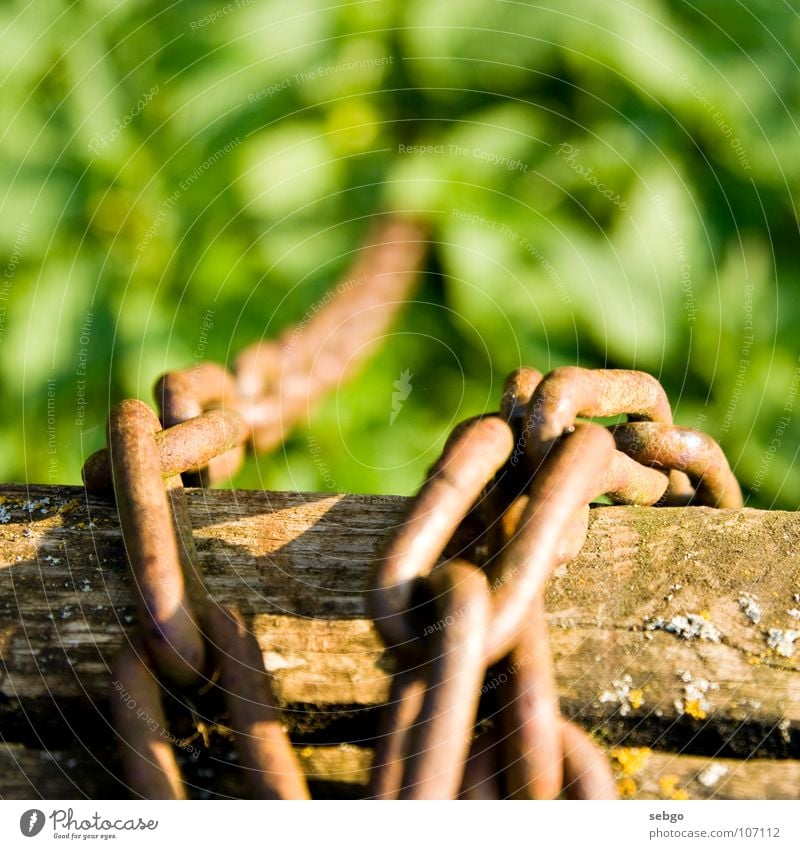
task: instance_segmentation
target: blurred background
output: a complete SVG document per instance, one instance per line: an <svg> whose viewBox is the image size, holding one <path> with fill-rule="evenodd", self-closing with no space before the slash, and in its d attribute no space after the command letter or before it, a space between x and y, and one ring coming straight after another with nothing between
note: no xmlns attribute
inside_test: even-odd
<svg viewBox="0 0 800 849"><path fill-rule="evenodd" d="M282 451L247 463L235 486L408 494L417 488L454 421L496 406L504 373L523 363L545 370L567 364L645 369L658 377L671 395L677 423L701 428L720 440L753 506L797 508L800 501L800 323L798 244L800 57L800 17L788 2L565 0L542 4L480 0L372 0L334 5L310 0L179 2L5 2L0 6L0 398L0 480L79 484L82 458L102 444L108 405L130 395L150 401L153 381L166 369L192 366L198 355L229 364L236 351L299 320L345 270L373 215L389 209L412 211L431 223L433 245L424 281L375 356L295 430ZM394 385L406 371L408 396L392 422Z"/></svg>

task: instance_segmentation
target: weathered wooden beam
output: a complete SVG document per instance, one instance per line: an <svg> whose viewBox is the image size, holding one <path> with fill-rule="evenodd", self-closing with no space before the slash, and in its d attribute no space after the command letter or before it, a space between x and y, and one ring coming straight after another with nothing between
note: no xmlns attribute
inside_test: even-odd
<svg viewBox="0 0 800 849"><path fill-rule="evenodd" d="M553 577L548 590L549 626L562 707L609 746L646 745L704 755L800 757L800 557L800 513L614 507L593 509L588 540L579 557ZM385 697L392 663L364 612L370 564L381 541L405 514L407 498L238 491L187 491L198 550L212 596L242 609L259 641L296 741L370 743L377 707ZM79 736L86 726L105 726L109 660L135 623L115 510L107 501L87 499L82 488L5 486L0 489L0 728L4 740L38 746L47 737L54 709ZM487 677L487 710L491 713L492 682L509 673L501 664Z"/></svg>

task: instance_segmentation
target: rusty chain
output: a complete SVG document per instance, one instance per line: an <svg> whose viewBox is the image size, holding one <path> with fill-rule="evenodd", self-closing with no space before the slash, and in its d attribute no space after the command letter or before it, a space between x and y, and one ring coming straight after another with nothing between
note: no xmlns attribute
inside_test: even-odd
<svg viewBox="0 0 800 849"><path fill-rule="evenodd" d="M285 331L275 340L264 340L250 345L237 357L233 372L215 363L201 363L190 369L166 373L157 381L154 392L164 430L158 438L162 466L166 475L182 471L185 484L212 484L231 477L240 466L248 445L261 454L276 447L288 432L324 394L344 380L373 349L414 287L425 253L425 232L421 225L406 219L391 218L371 234L346 277L321 299L301 322ZM87 459L83 471L83 479L92 492L109 492L112 484L107 451L102 449Z"/></svg>
<svg viewBox="0 0 800 849"><path fill-rule="evenodd" d="M375 564L369 610L380 633L399 659L378 739L370 786L375 798L584 798L616 798L615 782L606 758L585 732L560 714L547 641L544 588L551 571L575 557L586 538L590 503L602 494L622 504L694 503L724 508L742 507L741 491L719 447L707 436L673 425L667 397L655 378L640 372L561 368L544 377L533 369L520 369L507 379L499 413L468 421L455 428L402 525L386 544ZM478 694L463 691L491 676L493 665L509 671L500 678L492 727L484 735L475 735ZM579 418L628 416L628 422L609 428ZM456 538L467 527L467 539Z"/></svg>
<svg viewBox="0 0 800 849"><path fill-rule="evenodd" d="M111 706L125 778L133 794L148 798L179 799L188 795L169 736L162 696L164 686L189 695L214 688L222 694L250 796L265 799L308 799L308 787L284 729L258 643L237 611L218 604L207 595L195 548L183 484L212 483L231 476L241 464L247 445L260 452L272 449L322 395L347 377L380 338L413 288L425 255L425 233L415 221L390 218L376 229L361 250L348 276L324 297L308 317L277 340L253 344L237 358L233 372L212 363L164 375L154 387L160 418L143 402L127 399L110 410L107 447L88 458L82 471L87 492L115 496L137 606L139 634L116 657L111 666L114 687ZM130 710L130 698L139 708Z"/></svg>
<svg viewBox="0 0 800 849"><path fill-rule="evenodd" d="M548 642L544 589L553 570L575 558L587 537L590 504L602 495L619 504L741 506L741 492L717 443L700 433L673 425L668 398L658 381L643 372L560 368L544 376L527 367L508 377L498 411L457 425L404 520L376 558L368 604L375 626L398 663L377 738L369 789L372 798L615 798L616 786L606 757L586 732L560 713ZM210 484L230 477L241 464L246 448L269 451L326 391L337 385L376 342L412 289L424 256L425 234L413 221L390 219L367 241L349 275L311 316L273 341L253 344L238 357L232 371L212 363L163 375L154 388L160 416L140 401L125 400L109 413L107 448L88 458L82 471L88 492L115 496L137 604L139 633L114 659L112 713L126 779L134 794L152 798L186 798L187 792L168 734L162 689L194 694L213 688L221 692L251 797L308 799L308 788L285 732L257 641L238 612L214 602L206 591L192 536L184 485ZM494 694L491 716L478 719L482 694ZM588 420L622 415L628 420L608 428ZM134 694L140 710L133 713L119 694Z"/></svg>

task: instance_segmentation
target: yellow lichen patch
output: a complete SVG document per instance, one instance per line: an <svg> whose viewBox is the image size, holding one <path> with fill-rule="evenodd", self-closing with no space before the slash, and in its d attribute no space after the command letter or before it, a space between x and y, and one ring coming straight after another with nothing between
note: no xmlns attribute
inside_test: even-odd
<svg viewBox="0 0 800 849"><path fill-rule="evenodd" d="M699 699L689 699L684 701L684 712L693 718L699 720L707 718L707 713L704 709Z"/></svg>
<svg viewBox="0 0 800 849"><path fill-rule="evenodd" d="M612 760L612 764L616 771L620 773L622 777L630 777L639 773L645 766L649 759L651 754L651 749L644 747L638 748L616 748L611 750L609 754Z"/></svg>
<svg viewBox="0 0 800 849"><path fill-rule="evenodd" d="M687 800L689 797L686 790L677 787L679 776L673 774L669 774L661 777L658 782L659 789L663 796L668 799L677 801L682 800Z"/></svg>
<svg viewBox="0 0 800 849"><path fill-rule="evenodd" d="M701 612L700 610L700 616L704 619L708 621L712 620L711 619L711 615L710 611L706 610L702 610Z"/></svg>
<svg viewBox="0 0 800 849"><path fill-rule="evenodd" d="M644 694L642 689L632 689L627 696L630 704L633 709L638 709L644 704Z"/></svg>
<svg viewBox="0 0 800 849"><path fill-rule="evenodd" d="M638 789L635 781L629 777L623 777L617 781L617 788L621 797L626 798L634 797Z"/></svg>

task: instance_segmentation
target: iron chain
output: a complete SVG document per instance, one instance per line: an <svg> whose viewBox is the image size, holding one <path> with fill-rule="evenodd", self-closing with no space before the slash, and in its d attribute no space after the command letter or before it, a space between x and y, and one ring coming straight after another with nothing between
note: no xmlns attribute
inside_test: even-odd
<svg viewBox="0 0 800 849"><path fill-rule="evenodd" d="M162 701L162 685L188 693L215 688L222 693L250 797L267 799L308 799L308 787L284 729L258 643L238 612L215 603L207 594L196 554L183 483L212 483L231 476L242 461L246 445L260 451L272 449L320 396L343 380L382 335L415 284L425 252L425 235L419 224L391 218L372 234L347 278L323 299L324 307L275 342L253 345L238 357L234 374L214 363L164 375L154 387L160 419L141 401L127 400L112 408L108 423L108 447L87 458L82 474L88 492L115 496L137 603L139 634L118 655L111 666L115 682L112 710L125 777L133 794L147 798L184 799L187 793L172 745L164 737L167 722ZM118 695L131 695L140 708L134 713Z"/></svg>
<svg viewBox="0 0 800 849"><path fill-rule="evenodd" d="M602 494L619 504L741 506L741 492L717 443L698 432L674 426L667 396L657 380L641 372L560 368L545 376L527 367L508 377L498 412L466 421L454 430L403 523L376 558L368 604L373 623L398 663L376 744L369 793L373 798L613 798L617 790L606 758L587 733L560 713L548 642L544 590L553 569L575 558L586 538L590 504ZM415 222L389 219L361 252L350 275L317 313L276 341L253 345L240 355L232 372L214 363L164 375L154 389L161 418L140 401L125 400L109 413L108 448L89 457L82 472L88 491L115 496L137 603L139 632L112 663L118 687L133 694L150 720L147 724L115 698L111 704L126 778L134 794L154 798L184 798L187 793L173 749L160 732L166 725L162 686L188 693L213 687L222 692L250 795L257 798L309 798L308 788L285 731L257 641L237 611L219 605L208 596L195 549L183 484L209 484L232 476L249 445L260 452L274 448L317 398L336 385L382 334L414 284L424 256L425 234ZM513 671L495 689L494 713L479 718L484 683L499 666ZM607 428L590 419L626 415L626 422Z"/></svg>
<svg viewBox="0 0 800 849"><path fill-rule="evenodd" d="M457 426L399 530L391 537L375 563L370 606L376 627L400 659L378 745L371 780L371 795L381 798L499 798L616 798L616 788L607 759L584 731L560 715L547 640L544 597L545 582L556 567L576 557L586 537L590 503L602 494L621 504L696 504L725 508L741 507L741 492L718 445L701 433L674 426L666 394L656 380L642 372L561 368L543 378L535 369L522 369L508 376L499 413L480 417ZM496 663L512 671L496 689L498 705L490 732L475 738L466 759L437 768L433 750L454 737L466 748L479 720L464 721L464 710L475 707L477 697L463 700L458 714L445 703L428 750L419 750L419 726L429 738L431 693L456 691L439 656L446 648L458 661L452 672L462 684L479 680ZM627 415L628 423L609 428L580 419ZM483 614L477 625L466 630L463 621L481 596ZM472 531L454 547L458 530L466 527ZM482 660L476 672L474 657Z"/></svg>

